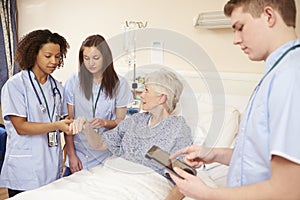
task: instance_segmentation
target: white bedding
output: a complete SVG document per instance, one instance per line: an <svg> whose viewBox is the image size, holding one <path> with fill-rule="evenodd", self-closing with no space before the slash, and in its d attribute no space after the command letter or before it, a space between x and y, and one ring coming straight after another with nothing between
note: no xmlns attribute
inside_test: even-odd
<svg viewBox="0 0 300 200"><path fill-rule="evenodd" d="M164 199L170 189L172 188L172 184L165 178L149 168L125 160L120 158L110 158L105 163L105 164L94 168L89 171L87 170L83 170L68 177L65 177L38 189L21 193L12 198L14 200L20 199L21 200L27 200L40 199L47 200L60 199L85 200L106 199L113 200L152 199Z"/></svg>
<svg viewBox="0 0 300 200"><path fill-rule="evenodd" d="M100 199L103 200L107 199L112 200L162 200L166 197L173 186L167 179L147 167L119 158L114 157L107 160L104 165L98 166L90 170L83 170L68 177L62 178L52 183L37 189L21 193L11 198L13 200L38 200L42 199L45 200L62 199L66 200L70 199L75 200L96 200ZM199 171L199 176L209 185L213 187L217 186L207 177L205 172Z"/></svg>
<svg viewBox="0 0 300 200"><path fill-rule="evenodd" d="M83 170L68 177L63 178L38 189L22 193L10 199L15 200L51 200L55 199L72 200L90 200L107 199L112 200L116 199L121 200L157 200L164 199L168 194L173 185L166 179L152 170L146 167L126 161L120 158L111 158L106 161L104 165L89 170ZM197 93L198 112L194 112L195 105L192 105L192 112L185 113L189 119L198 119L196 124L192 127L195 132L195 138L194 142L197 144L202 144L208 136L209 129L212 119L212 106L217 106L215 110L216 114L220 113L220 109L225 109L225 116L222 128L216 141L213 145L215 147L228 147L233 146L233 142L238 130L240 115L243 111L248 101L249 95L262 75L255 74L226 73L221 75L225 91L231 95L226 95L226 106L214 105L205 93ZM208 185L212 187L221 187L225 185L226 178L228 167L214 163L206 166L206 170L198 169L198 176ZM198 74L187 78L187 80L196 80L196 88L200 88ZM186 95L187 98L185 106L190 104L190 97ZM214 81L214 77L209 81ZM185 200L190 200L190 198L185 198Z"/></svg>
<svg viewBox="0 0 300 200"><path fill-rule="evenodd" d="M112 157L106 160L104 164L89 170L83 170L68 177L63 178L41 188L19 194L12 198L14 200L31 200L40 199L51 200L55 199L90 200L106 199L113 200L130 200L134 199L139 200L164 200L173 186L167 179L147 167L127 161L121 158ZM232 146L232 141L236 134L238 128L239 114L238 110L230 106L221 106L220 108L225 110L225 115L224 126L218 142L214 146ZM207 184L213 187L224 186L227 173L227 167L215 163L207 166L206 170L198 169L198 176ZM195 135L195 143L201 144L207 135L212 115L212 105L204 101L199 100L199 113L201 113ZM184 199L188 200L189 198Z"/></svg>

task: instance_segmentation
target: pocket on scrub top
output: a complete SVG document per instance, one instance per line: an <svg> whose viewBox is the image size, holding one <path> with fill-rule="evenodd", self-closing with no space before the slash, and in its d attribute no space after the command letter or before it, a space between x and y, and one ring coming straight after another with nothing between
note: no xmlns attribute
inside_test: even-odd
<svg viewBox="0 0 300 200"><path fill-rule="evenodd" d="M10 178L10 179L15 180L13 179L26 180L31 180L33 177L33 172L35 163L34 163L32 159L32 155L31 150L12 150L11 152L8 156L8 160L7 165L8 163L7 171Z"/></svg>

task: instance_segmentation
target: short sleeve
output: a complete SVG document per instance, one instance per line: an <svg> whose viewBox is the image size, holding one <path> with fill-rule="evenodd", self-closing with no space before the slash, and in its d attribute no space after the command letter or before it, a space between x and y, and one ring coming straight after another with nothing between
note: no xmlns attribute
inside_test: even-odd
<svg viewBox="0 0 300 200"><path fill-rule="evenodd" d="M66 82L64 86L64 95L66 103L70 105L74 105L75 103L74 101L75 87L77 84L76 85L76 80L78 80L78 72L75 73L74 72Z"/></svg>
<svg viewBox="0 0 300 200"><path fill-rule="evenodd" d="M58 94L59 98L62 98L60 99L61 103L60 101L61 105L60 111L61 113L61 117L67 116L68 114L68 110L66 100L64 97L66 96L64 94L65 90L64 92L64 87L62 85L58 80L54 79L55 83L56 81L56 87L57 85L60 94Z"/></svg>
<svg viewBox="0 0 300 200"><path fill-rule="evenodd" d="M300 89L299 85L300 69L294 70L286 69L280 71L276 75L272 82L272 88L270 93L269 106L269 113L271 141L270 146L272 155L276 154L297 163L300 163L300 144L299 146L300 137L299 133L300 125L299 121L300 115Z"/></svg>
<svg viewBox="0 0 300 200"><path fill-rule="evenodd" d="M17 74L6 82L4 86L2 87L1 98L3 120L9 120L8 117L10 115L14 115L22 117L26 117L27 115L26 105L25 86L26 85L22 84L22 79L20 74Z"/></svg>
<svg viewBox="0 0 300 200"><path fill-rule="evenodd" d="M119 83L117 91L116 100L116 107L124 107L129 105L130 104L134 101L132 93L129 85L125 78L121 76L119 76Z"/></svg>

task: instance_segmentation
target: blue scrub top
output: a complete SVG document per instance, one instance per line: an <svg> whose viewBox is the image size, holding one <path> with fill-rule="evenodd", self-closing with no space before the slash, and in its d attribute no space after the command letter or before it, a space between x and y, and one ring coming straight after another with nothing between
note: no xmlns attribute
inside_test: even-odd
<svg viewBox="0 0 300 200"><path fill-rule="evenodd" d="M96 110L95 115L96 118L101 118L105 119L112 120L116 118L116 108L125 107L133 103L133 96L129 85L126 79L122 76L118 76L119 80L115 96L111 98L107 95L105 91L101 91ZM92 100L93 99L87 100L80 86L78 72L72 74L70 78L66 81L65 86L65 97L68 105L74 105L74 119L80 116L84 116L88 120L93 119ZM81 133L74 135L74 144L77 155L81 161L84 169L90 169L98 165L109 156L112 154L107 150L96 150L90 146L83 132L79 132ZM95 100L97 99L98 91L102 84L93 84L92 92ZM100 134L107 130L107 129L102 128L98 130L99 134ZM69 160L67 156L66 162L66 166L69 166Z"/></svg>
<svg viewBox="0 0 300 200"><path fill-rule="evenodd" d="M288 53L270 73L265 78L259 88L255 90L241 124L237 142L231 161L229 171L227 178L227 185L231 187L240 186L256 183L270 179L271 173L270 161L273 155L279 156L296 163L300 164L300 133L299 135L300 125L299 121L300 115L300 64L299 60L300 56L300 48L296 48ZM284 45L271 54L267 59L265 65L267 73L283 53L293 46L300 44L300 38Z"/></svg>
<svg viewBox="0 0 300 200"><path fill-rule="evenodd" d="M55 147L49 147L47 133L36 135L19 135L16 131L12 123L9 118L10 115L25 117L30 122L50 122L47 112L42 112L38 101L28 76L28 70L23 70L15 75L6 82L2 89L1 99L2 103L2 112L7 133L7 148L4 162L0 177L0 187L5 187L17 190L29 190L37 188L52 182L61 177L62 173L62 151L59 136L58 141L59 145ZM49 108L53 109L54 103L53 95L50 82L50 77L48 76L47 81L42 86ZM61 107L57 102L55 108L55 113L58 113L62 115L67 114L67 109L66 104L62 102ZM34 75L31 71L31 76L41 99L44 103L44 98L43 98L38 85L34 79ZM63 87L57 80L56 82L57 86L62 95L63 93ZM56 102L60 101L59 95L56 95ZM56 121L58 117L54 114L53 121Z"/></svg>

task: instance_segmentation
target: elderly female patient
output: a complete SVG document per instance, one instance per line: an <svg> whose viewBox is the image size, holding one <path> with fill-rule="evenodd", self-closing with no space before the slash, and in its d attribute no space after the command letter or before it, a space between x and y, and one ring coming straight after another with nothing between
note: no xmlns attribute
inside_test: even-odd
<svg viewBox="0 0 300 200"><path fill-rule="evenodd" d="M107 149L115 155L130 161L144 165L151 168L162 175L165 176L164 170L154 161L145 158L146 152L154 145L158 146L167 152L171 154L182 148L192 144L192 139L191 130L183 117L174 115L180 97L183 89L183 85L178 78L173 72L163 69L162 70L150 73L145 78L145 91L141 94L142 104L142 110L147 111L142 113L137 113L123 121L115 128L105 132L100 135L93 131L92 127L84 117L78 117L70 126L70 128L75 135L82 130L87 137L90 144L92 146L96 149ZM173 199L173 194L177 195L177 188L175 186L167 198Z"/></svg>

